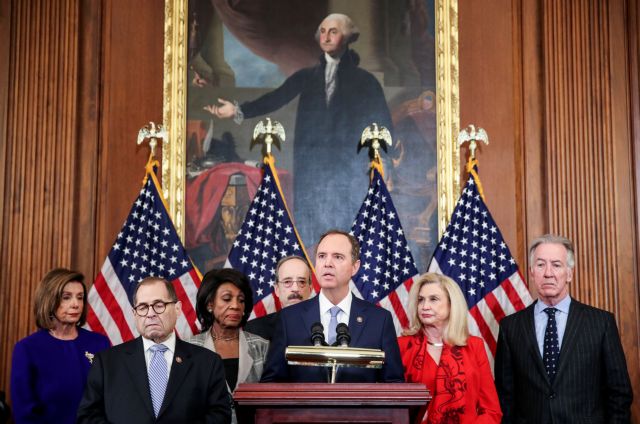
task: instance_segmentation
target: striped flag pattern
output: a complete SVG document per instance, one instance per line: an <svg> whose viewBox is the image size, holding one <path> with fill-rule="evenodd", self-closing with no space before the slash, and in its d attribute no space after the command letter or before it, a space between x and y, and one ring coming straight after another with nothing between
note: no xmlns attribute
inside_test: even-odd
<svg viewBox="0 0 640 424"><path fill-rule="evenodd" d="M533 301L515 261L485 203L479 178L477 172L477 162L471 161L467 166L469 177L455 208L451 219L435 251L428 271L447 275L459 284L467 301L470 316L469 325L471 334L484 338L488 356L492 360L495 354L500 320L505 316L525 308Z"/></svg>
<svg viewBox="0 0 640 424"><path fill-rule="evenodd" d="M265 163L263 167L263 177L243 223L232 246L225 266L234 268L247 276L253 289L254 305L250 320L276 311L280 309L279 301L273 293L273 287L275 283L275 266L282 257L296 255L306 258L307 262L311 265L302 242L295 228L285 201L274 165L274 159L270 155L265 158ZM315 292L319 291L319 287L314 275L313 281Z"/></svg>
<svg viewBox="0 0 640 424"><path fill-rule="evenodd" d="M182 306L182 312L175 327L181 339L199 333L199 324L196 317L195 308L196 293L201 281L199 273L192 263L176 232L163 197L161 188L154 171L157 161L152 161L147 165L145 182L97 277L88 295L89 310L87 316L87 328L105 334L114 345L130 340L138 335L134 322L134 315L132 310L133 294L138 282L147 276L157 276L172 282Z"/></svg>
<svg viewBox="0 0 640 424"><path fill-rule="evenodd" d="M356 296L383 307L391 312L397 335L401 333L403 327L409 327L408 309L408 296L414 277L419 274L408 246L401 223L387 187L378 169L374 167L369 189L350 232L359 240L361 246L360 259L361 263L359 271L352 279L352 290Z"/></svg>

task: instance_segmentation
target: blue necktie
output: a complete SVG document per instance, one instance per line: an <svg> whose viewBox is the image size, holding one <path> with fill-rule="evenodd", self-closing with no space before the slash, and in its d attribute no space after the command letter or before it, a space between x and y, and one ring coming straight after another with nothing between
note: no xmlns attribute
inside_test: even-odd
<svg viewBox="0 0 640 424"><path fill-rule="evenodd" d="M559 355L559 342L555 314L558 310L555 308L547 308L543 310L548 316L548 320L544 338L543 349L543 362L550 381L553 382L556 375Z"/></svg>
<svg viewBox="0 0 640 424"><path fill-rule="evenodd" d="M328 335L328 344L331 345L336 341L336 328L338 323L337 316L341 310L339 306L335 306L329 309L331 317L329 324Z"/></svg>
<svg viewBox="0 0 640 424"><path fill-rule="evenodd" d="M169 348L162 344L156 344L150 347L150 350L152 354L149 364L148 373L150 392L155 416L157 417L162 405L168 381L168 368L164 353Z"/></svg>

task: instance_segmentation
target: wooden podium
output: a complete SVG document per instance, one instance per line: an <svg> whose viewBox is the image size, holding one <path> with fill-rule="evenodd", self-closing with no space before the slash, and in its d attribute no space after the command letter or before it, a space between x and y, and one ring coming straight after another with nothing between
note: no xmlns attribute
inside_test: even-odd
<svg viewBox="0 0 640 424"><path fill-rule="evenodd" d="M381 423L408 424L413 423L419 410L432 399L424 384L410 383L338 383L334 384L322 383L245 383L239 385L234 394L234 398L239 423L273 424L280 423Z"/></svg>

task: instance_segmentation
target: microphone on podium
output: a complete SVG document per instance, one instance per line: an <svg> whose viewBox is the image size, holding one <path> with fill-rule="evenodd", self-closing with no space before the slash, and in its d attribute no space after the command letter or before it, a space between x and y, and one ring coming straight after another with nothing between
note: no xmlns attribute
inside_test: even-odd
<svg viewBox="0 0 640 424"><path fill-rule="evenodd" d="M348 326L344 323L339 323L336 327L336 341L335 346L348 347L351 339Z"/></svg>
<svg viewBox="0 0 640 424"><path fill-rule="evenodd" d="M314 346L326 346L327 344L325 341L324 330L324 326L319 322L315 322L311 327L311 341Z"/></svg>

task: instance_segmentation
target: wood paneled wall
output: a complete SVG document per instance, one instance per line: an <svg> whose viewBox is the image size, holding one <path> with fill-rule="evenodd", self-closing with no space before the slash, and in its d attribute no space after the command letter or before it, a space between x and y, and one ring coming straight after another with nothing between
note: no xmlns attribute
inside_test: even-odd
<svg viewBox="0 0 640 424"><path fill-rule="evenodd" d="M1 384L6 389L11 349L14 341L33 331L34 319L30 305L31 297L40 277L53 266L71 266L73 226L74 219L80 212L74 196L78 164L76 128L77 123L78 33L78 0L67 0L56 2L42 0L29 2L14 2L9 9L4 4L3 11L10 10L10 14L3 16L3 28L8 24L11 46L8 50L6 84L6 113L3 119L3 184L1 192L3 197L2 222L0 233L0 295L2 299L0 314L0 332L2 338L0 354Z"/></svg>
<svg viewBox="0 0 640 424"><path fill-rule="evenodd" d="M637 30L629 25L628 14L629 3L599 0L585 0L573 2L557 2L546 0L544 4L543 47L545 110L545 142L546 200L550 231L568 235L576 244L577 272L571 290L572 295L583 302L611 311L616 315L632 381L638 394L640 378L639 323L638 252L637 233L635 188L634 183L632 119L639 110L633 108L633 98L638 99L638 91L632 92L631 72L638 73L637 62L634 72L629 41ZM640 403L636 396L634 418L640 421Z"/></svg>
<svg viewBox="0 0 640 424"><path fill-rule="evenodd" d="M615 313L619 327L635 393L640 391L638 255L637 201L638 159L634 168L634 138L638 150L638 36L637 1L582 0L567 2L548 0L515 0L508 2L460 2L460 84L461 124L474 123L488 129L491 144L479 151L480 173L489 206L524 273L527 267L526 248L534 238L547 232L559 233L573 239L577 250L576 277L571 285L571 294L581 301ZM637 395L633 407L634 422L640 422L640 402Z"/></svg>
<svg viewBox="0 0 640 424"><path fill-rule="evenodd" d="M578 0L565 3L551 0L487 0L482 2L459 0L460 84L461 125L476 124L487 129L492 143L478 151L481 177L490 209L525 274L527 243L544 232L561 232L577 242L577 279L572 285L572 294L580 300L616 313L636 395L640 392L638 260L640 175L639 22L638 0ZM84 272L90 282L95 276L138 191L148 150L134 146L137 130L149 120L160 121L162 114L162 68L163 8L159 0L54 0L0 0L0 281L0 390L8 390L11 349L15 341L34 330L31 306L33 289L45 271L54 266L69 266ZM640 396L636 396L633 422L640 422Z"/></svg>
<svg viewBox="0 0 640 424"><path fill-rule="evenodd" d="M141 186L149 149L136 146L137 130L151 120L162 120L163 40L163 3L153 0L130 2L126 0L99 1L91 0L38 0L28 1L0 0L0 172L0 262L0 390L8 391L11 352L16 341L35 330L32 308L32 298L35 288L46 271L54 267L70 267L83 272L89 285L97 273Z"/></svg>

